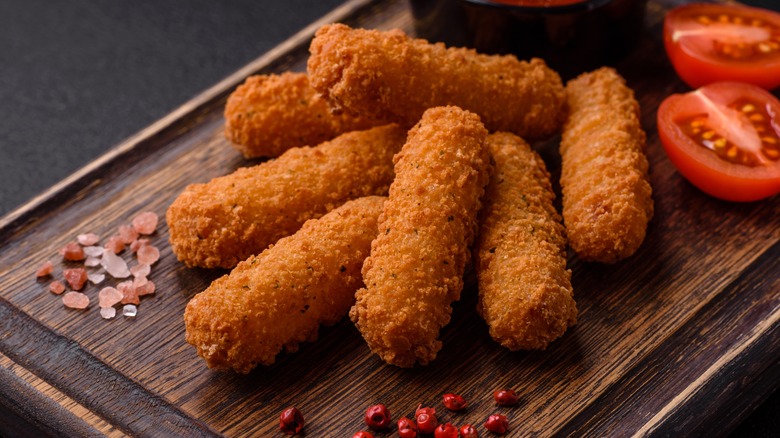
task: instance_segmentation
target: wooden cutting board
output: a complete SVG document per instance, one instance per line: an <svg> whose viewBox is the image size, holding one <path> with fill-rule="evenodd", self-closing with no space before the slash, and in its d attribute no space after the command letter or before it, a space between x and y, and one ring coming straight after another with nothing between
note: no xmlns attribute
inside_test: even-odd
<svg viewBox="0 0 780 438"><path fill-rule="evenodd" d="M167 226L162 223L153 239L163 250L150 278L157 284L157 294L144 299L135 318L100 319L95 285L86 287L93 303L87 311L68 310L33 273L44 260L59 260L57 249L87 230L107 237L141 211L153 210L163 217L168 206L188 183L203 182L249 164L224 140L222 112L227 95L249 74L305 69L309 39L320 24L340 20L357 27L411 29L411 17L405 0L357 1L348 3L37 198L0 221L0 403L4 424L22 424L16 432L41 434L171 436L278 436L278 415L285 406L296 405L307 417L306 436L348 436L364 427L362 417L366 406L384 402L395 416L410 415L419 402L439 408L443 422L481 424L493 411L506 414L512 426L511 436L548 435L604 436L725 434L780 384L780 197L749 204L726 203L704 195L680 177L663 152L656 133L655 112L664 96L686 90L665 58L661 37L662 13L677 1L649 1L646 33L633 53L617 66L639 98L643 114L656 210L643 246L632 258L611 266L583 263L573 255L568 258L580 314L578 324L544 352L509 352L492 341L475 310L474 274L468 273L462 300L455 305L453 322L442 331L444 347L432 365L408 370L387 366L371 353L349 320L320 331L320 340L246 376L210 371L184 339L183 310L189 299L226 271L188 269L178 262L167 244ZM492 401L493 389L516 388L522 399L516 408L497 408ZM459 392L471 402L465 413L451 414L441 407L441 394ZM560 168L554 144L538 145L555 176Z"/></svg>

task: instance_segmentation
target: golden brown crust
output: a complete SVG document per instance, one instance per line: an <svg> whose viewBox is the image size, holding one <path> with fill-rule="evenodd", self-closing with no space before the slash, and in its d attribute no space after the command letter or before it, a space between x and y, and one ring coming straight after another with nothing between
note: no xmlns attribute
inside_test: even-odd
<svg viewBox="0 0 780 438"><path fill-rule="evenodd" d="M308 71L311 85L337 107L371 118L395 121L405 126L411 126L418 121L425 110L434 106L455 105L478 114L489 131L511 131L526 138L541 138L556 132L563 122L565 96L560 77L540 59L533 59L529 62L519 61L513 56L491 56L479 54L468 48L446 48L441 44L431 44L424 40L410 38L399 30L381 32L374 30L352 29L342 24L332 24L320 28L311 44Z"/></svg>
<svg viewBox="0 0 780 438"><path fill-rule="evenodd" d="M632 255L644 241L647 225L653 214L652 190L649 181L647 159L645 155L645 134L640 125L638 104L624 80L612 68L602 68L573 79L567 85L567 100L570 113L563 132L560 148L562 159L561 183L563 195L563 216L570 245L583 260L613 263Z"/></svg>
<svg viewBox="0 0 780 438"><path fill-rule="evenodd" d="M229 96L225 110L225 135L235 148L248 158L257 157L276 157L292 147L315 145L333 138L343 133L371 128L385 123L347 114L335 115L330 112L327 102L310 87L308 79L305 73L286 72L280 75L258 75L250 77Z"/></svg>
<svg viewBox="0 0 780 438"><path fill-rule="evenodd" d="M480 230L475 249L475 263L479 289L478 310L488 324L491 337L511 350L526 349L545 349L549 343L563 335L567 328L576 323L577 311L571 284L571 271L566 268L566 243L563 226L553 203L555 197L544 162L522 139L510 133L496 133L489 136L487 141L496 168L487 187L480 216Z"/></svg>
<svg viewBox="0 0 780 438"><path fill-rule="evenodd" d="M193 298L185 309L186 340L195 346L209 367L221 370L231 369L246 374L258 364L271 365L283 347L289 352L296 351L300 342L316 340L319 324L331 325L344 317L354 302L354 293L363 284L360 271L377 231L377 221L385 197L364 197L347 203L316 220L308 220L296 234L282 239L259 255L242 262L229 274L217 279L204 291Z"/></svg>
<svg viewBox="0 0 780 438"><path fill-rule="evenodd" d="M259 253L280 238L293 234L306 220L318 217L348 200L363 196L386 194L393 177L393 154L399 151L405 140L406 132L395 124L368 130L344 134L316 147L305 147L290 149L278 158L253 167L240 169L229 175L216 178L205 184L190 184L169 207L166 217L170 232L170 242L177 257L188 266L231 268L251 255Z"/></svg>
<svg viewBox="0 0 780 438"><path fill-rule="evenodd" d="M476 213L489 176L489 158L485 141L487 132L476 115L455 107L438 107L426 111L420 123L411 130L406 144L394 159L396 176L379 220L379 234L372 244L371 254L363 266L363 276L366 287L356 293L357 302L349 314L373 351L388 363L409 368L417 362L425 364L434 359L441 346L438 336L441 328L449 322L452 302L458 300L463 285L462 276L470 255L469 248L476 230Z"/></svg>

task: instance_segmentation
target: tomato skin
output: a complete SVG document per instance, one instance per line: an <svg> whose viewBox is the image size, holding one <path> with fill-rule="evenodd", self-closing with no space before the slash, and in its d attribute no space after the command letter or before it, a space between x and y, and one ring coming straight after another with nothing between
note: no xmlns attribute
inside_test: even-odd
<svg viewBox="0 0 780 438"><path fill-rule="evenodd" d="M721 58L687 47L679 41L675 42L672 36L685 20L690 20L690 16L695 15L725 13L735 13L750 17L757 17L780 28L780 14L768 10L739 5L711 4L690 4L675 8L666 15L664 22L664 43L667 55L679 77L693 89L715 82L728 81L746 82L770 90L780 86L780 51L775 50L772 55L752 60L731 60Z"/></svg>
<svg viewBox="0 0 780 438"><path fill-rule="evenodd" d="M659 137L667 155L683 177L704 192L714 197L728 201L749 202L760 200L780 193L780 162L775 162L768 166L757 168L753 168L723 161L710 151L695 143L685 135L674 119L680 114L685 112L684 102L685 94L675 94L666 98L659 107L657 114L657 122ZM707 86L715 89L740 88L762 93L764 98L771 98L777 111L774 115L780 115L780 102L773 96L765 91L746 84L721 82ZM780 120L775 120L775 125L780 124Z"/></svg>

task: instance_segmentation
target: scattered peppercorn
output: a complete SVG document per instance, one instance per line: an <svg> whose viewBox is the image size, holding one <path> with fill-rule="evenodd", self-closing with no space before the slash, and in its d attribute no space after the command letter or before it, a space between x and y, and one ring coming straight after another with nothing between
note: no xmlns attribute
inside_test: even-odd
<svg viewBox="0 0 780 438"><path fill-rule="evenodd" d="M477 431L473 426L469 424L466 424L460 427L460 434L461 438L478 438L478 435L479 436Z"/></svg>
<svg viewBox="0 0 780 438"><path fill-rule="evenodd" d="M430 407L422 407L419 405L415 412L415 416L418 429L421 433L428 434L434 433L435 430L438 425L438 420L435 414L435 409Z"/></svg>
<svg viewBox="0 0 780 438"><path fill-rule="evenodd" d="M364 431L359 431L354 434L352 438L374 438L374 436L372 433Z"/></svg>
<svg viewBox="0 0 780 438"><path fill-rule="evenodd" d="M398 434L400 438L416 438L418 429L417 426L413 421L406 417L402 417L397 423L398 429Z"/></svg>
<svg viewBox="0 0 780 438"><path fill-rule="evenodd" d="M508 389L503 390L499 390L495 391L493 395L495 400L498 405L503 406L513 406L517 404L519 400L514 390Z"/></svg>
<svg viewBox="0 0 780 438"><path fill-rule="evenodd" d="M450 423L442 423L435 429L434 434L434 438L458 438L458 429Z"/></svg>
<svg viewBox="0 0 780 438"><path fill-rule="evenodd" d="M446 408L452 411L458 411L462 410L466 407L467 403L465 399L461 396L457 394L448 393L443 395L443 403Z"/></svg>
<svg viewBox="0 0 780 438"><path fill-rule="evenodd" d="M429 407L424 407L423 408L421 404L419 404L415 412L415 416L416 416L423 413L433 416L435 416L436 411L435 408Z"/></svg>
<svg viewBox="0 0 780 438"><path fill-rule="evenodd" d="M302 414L296 407L289 407L282 412L280 416L280 428L283 433L289 435L294 435L301 431L304 425L304 419Z"/></svg>
<svg viewBox="0 0 780 438"><path fill-rule="evenodd" d="M509 427L509 423L507 419L504 415L498 414L490 415L484 425L486 429L492 432L502 435L508 431Z"/></svg>
<svg viewBox="0 0 780 438"><path fill-rule="evenodd" d="M365 417L365 421L368 426L373 429L383 429L388 427L392 421L390 413L386 406L382 404L378 404L369 407L366 412Z"/></svg>

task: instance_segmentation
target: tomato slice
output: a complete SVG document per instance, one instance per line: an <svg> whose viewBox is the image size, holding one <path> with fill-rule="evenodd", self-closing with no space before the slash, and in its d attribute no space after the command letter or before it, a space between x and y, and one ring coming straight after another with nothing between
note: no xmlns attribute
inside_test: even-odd
<svg viewBox="0 0 780 438"><path fill-rule="evenodd" d="M748 84L732 82L721 82L708 85L689 93L671 95L662 102L657 113L659 137L669 158L683 176L704 192L721 199L732 201L754 201L780 193L780 101L764 89Z"/></svg>
<svg viewBox="0 0 780 438"><path fill-rule="evenodd" d="M675 8L667 13L664 23L664 39L667 55L681 79L694 89L716 81L735 81L751 83L770 90L780 85L780 13L758 8L729 4L691 4Z"/></svg>

